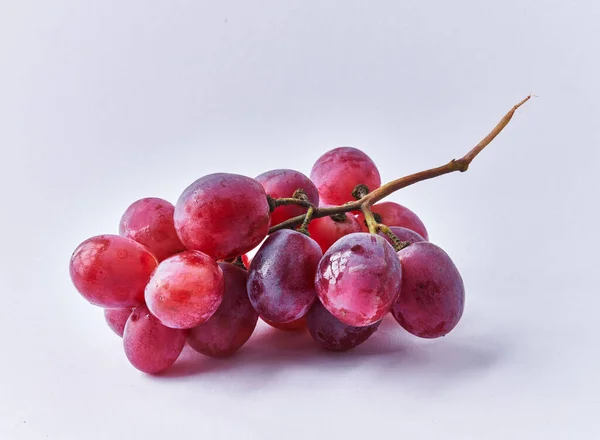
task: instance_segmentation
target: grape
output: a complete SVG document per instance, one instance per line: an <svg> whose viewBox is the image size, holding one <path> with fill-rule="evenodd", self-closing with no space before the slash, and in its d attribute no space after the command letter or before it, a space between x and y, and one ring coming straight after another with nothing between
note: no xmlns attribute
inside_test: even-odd
<svg viewBox="0 0 600 440"><path fill-rule="evenodd" d="M303 189L305 192L309 201L317 207L319 204L319 194L317 189L313 183L308 177L298 171L286 169L273 170L268 171L256 177L256 180L261 183L267 194L275 199L280 198L291 198L297 189ZM304 214L306 209L296 205L284 205L276 208L271 214L271 225L273 226L293 217Z"/></svg>
<svg viewBox="0 0 600 440"><path fill-rule="evenodd" d="M246 285L247 279L247 271L228 263L218 263L224 275L224 291L223 300L215 313L204 323L190 330L188 336L188 344L195 350L206 355L216 357L223 357L231 355L247 342L257 325L258 315L253 308L248 298Z"/></svg>
<svg viewBox="0 0 600 440"><path fill-rule="evenodd" d="M173 217L175 207L169 202L159 198L145 198L137 201L130 205L123 215L120 222L119 231L120 235L134 240L148 248L156 257L160 261L186 249L185 248L178 237L175 229Z"/></svg>
<svg viewBox="0 0 600 440"><path fill-rule="evenodd" d="M324 217L315 219L310 222L308 227L308 231L310 235L319 245L324 253L340 238L348 234L361 231L361 226L354 216L350 214L346 214L343 221L334 220L330 217Z"/></svg>
<svg viewBox="0 0 600 440"><path fill-rule="evenodd" d="M277 323L284 323L296 320L305 315L316 298L314 283L315 271L323 252L315 241L300 232L289 230L280 230L270 235L254 257L250 267L248 281L248 292L251 303L260 316Z"/></svg>
<svg viewBox="0 0 600 440"><path fill-rule="evenodd" d="M293 321L285 323L279 323L273 322L261 317L262 320L270 326L280 330L293 332L298 331L305 330L307 326L306 315L302 317Z"/></svg>
<svg viewBox="0 0 600 440"><path fill-rule="evenodd" d="M252 257L250 257L246 254L241 255L242 261L246 269L249 269L252 259Z"/></svg>
<svg viewBox="0 0 600 440"><path fill-rule="evenodd" d="M391 245L381 236L365 233L353 233L341 238L324 254L318 266L315 281L319 298L328 311L345 324L357 327L367 326L381 320L390 309L398 296L402 275L401 267L396 253Z"/></svg>
<svg viewBox="0 0 600 440"><path fill-rule="evenodd" d="M418 242L427 241L417 233L409 229L402 227L395 226L391 226L390 229L398 238L401 242L405 242L414 243ZM392 241L391 241L387 235L380 231L379 235L383 236L389 243L393 245Z"/></svg>
<svg viewBox="0 0 600 440"><path fill-rule="evenodd" d="M146 306L142 305L134 309L126 323L124 333L123 340L126 356L134 367L143 372L150 374L157 374L169 368L177 359L185 344L186 338L186 330L175 329L164 326L157 318L152 315Z"/></svg>
<svg viewBox="0 0 600 440"><path fill-rule="evenodd" d="M373 161L363 151L350 147L339 147L327 152L320 157L313 166L311 172L311 179L315 184L319 192L322 202L333 205L340 205L352 199L352 191L359 184L365 184L371 192L381 185L379 172Z"/></svg>
<svg viewBox="0 0 600 440"><path fill-rule="evenodd" d="M202 251L217 260L227 260L238 256L255 248L267 236L270 220L269 207L264 189L256 180L236 174L217 173L202 177L189 186L183 193L176 204L174 218L176 230L182 242L188 249Z"/></svg>
<svg viewBox="0 0 600 440"><path fill-rule="evenodd" d="M205 322L215 313L222 301L224 288L223 272L216 262L204 253L196 251L184 251L161 262L153 274L145 290L145 297L148 308L164 325L172 328L187 329L197 326Z"/></svg>
<svg viewBox="0 0 600 440"><path fill-rule="evenodd" d="M110 328L118 335L122 337L127 319L128 319L132 312L133 308L121 308L119 309L104 309L104 316L107 323Z"/></svg>
<svg viewBox="0 0 600 440"><path fill-rule="evenodd" d="M392 202L384 202L373 205L371 208L372 212L379 215L382 218L380 222L388 226L398 226L406 228L416 232L427 241L428 239L428 233L423 223L417 215L407 208L399 204ZM368 228L366 225L363 213L358 213L357 218L364 232L368 232Z"/></svg>
<svg viewBox="0 0 600 440"><path fill-rule="evenodd" d="M367 326L357 327L346 325L333 316L319 301L315 301L307 316L307 323L310 334L317 343L324 348L331 351L344 351L349 350L365 342L378 328L381 322L381 320Z"/></svg>
<svg viewBox="0 0 600 440"><path fill-rule="evenodd" d="M409 332L417 336L425 338L435 338L443 336L450 332L458 323L463 313L465 295L463 281L456 267L448 255L440 247L428 242L418 242L410 245L397 253L402 266L403 274L400 294L392 309L392 314L401 326Z"/></svg>
<svg viewBox="0 0 600 440"><path fill-rule="evenodd" d="M77 290L92 304L107 308L117 308L134 307L144 303L144 289L152 272L156 267L158 263L154 255L143 246L130 239L116 235L99 235L85 241L76 248L70 260L70 275L73 283Z"/></svg>

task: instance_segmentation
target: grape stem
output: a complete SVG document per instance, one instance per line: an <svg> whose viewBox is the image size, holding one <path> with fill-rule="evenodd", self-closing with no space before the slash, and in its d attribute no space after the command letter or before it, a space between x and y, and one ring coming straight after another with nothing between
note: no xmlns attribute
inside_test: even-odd
<svg viewBox="0 0 600 440"><path fill-rule="evenodd" d="M378 224L378 229L387 236L391 241L394 248L397 252L409 246L410 242L400 240L387 225L382 224Z"/></svg>
<svg viewBox="0 0 600 440"><path fill-rule="evenodd" d="M289 204L294 204L310 208L312 207L308 220L352 211L361 210L364 214L370 232L376 233L378 225L370 209L373 204L401 189L416 183L456 171L465 172L473 160L509 123L517 109L530 99L530 94L526 98L511 108L508 112L492 130L489 134L485 137L463 157L459 159L454 159L444 165L405 176L387 183L356 200L339 206L321 207L316 207L306 200L296 198L276 199L272 200L277 206ZM291 228L304 223L307 218L307 213L289 219L270 228L269 233L273 233L282 229Z"/></svg>

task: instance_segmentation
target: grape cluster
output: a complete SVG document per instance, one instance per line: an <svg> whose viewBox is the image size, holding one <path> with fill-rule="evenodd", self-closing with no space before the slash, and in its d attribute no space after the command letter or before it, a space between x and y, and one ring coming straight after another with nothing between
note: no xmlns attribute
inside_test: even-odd
<svg viewBox="0 0 600 440"><path fill-rule="evenodd" d="M185 189L175 205L158 198L145 198L131 204L121 218L118 235L98 235L83 242L75 249L70 262L70 275L75 287L87 301L103 308L109 327L123 338L125 354L134 367L149 374L161 373L175 362L186 344L206 356L223 357L232 355L250 339L259 318L274 327L285 330L308 329L315 342L327 350L344 351L358 346L374 334L388 312L406 331L423 338L440 338L457 326L464 309L464 281L449 256L441 248L429 242L428 232L419 217L406 207L390 202L361 205L363 210L343 209L359 185L372 191L381 186L380 174L373 162L362 150L343 146L325 153L315 163L309 177L297 171L286 169L268 171L254 178L222 172L201 177ZM297 216L304 216L301 222L289 228L272 228ZM333 216L318 215L319 208L343 205Z"/></svg>

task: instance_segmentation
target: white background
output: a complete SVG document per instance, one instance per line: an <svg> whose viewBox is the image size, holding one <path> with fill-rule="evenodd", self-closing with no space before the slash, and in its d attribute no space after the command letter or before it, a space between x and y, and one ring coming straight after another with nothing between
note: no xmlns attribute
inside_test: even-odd
<svg viewBox="0 0 600 440"><path fill-rule="evenodd" d="M0 1L0 172L2 250L0 254L0 439L235 439L355 438L460 439L600 439L599 258L598 182L600 101L600 7L597 1L310 1L201 2L185 1ZM98 233L115 233L121 212L135 199L152 195L175 201L185 186L206 173L225 171L253 176L272 168L295 168L308 173L315 158L330 148L349 144L364 150L378 163L384 180L440 164L467 152L514 104L532 92L540 96L525 105L505 131L473 163L470 170L415 185L390 197L416 211L429 228L431 239L449 252L464 276L468 303L462 323L446 339L417 341L389 319L372 339L352 353L331 355L314 348L308 334L290 335L261 327L234 359L217 361L187 353L165 377L147 377L129 366L118 338L104 325L101 310L88 305L70 285L68 257L79 242Z"/></svg>

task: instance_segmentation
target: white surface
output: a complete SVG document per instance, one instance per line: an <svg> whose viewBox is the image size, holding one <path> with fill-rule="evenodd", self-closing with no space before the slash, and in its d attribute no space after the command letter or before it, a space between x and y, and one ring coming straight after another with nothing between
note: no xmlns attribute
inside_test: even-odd
<svg viewBox="0 0 600 440"><path fill-rule="evenodd" d="M599 60L599 2L509 1L494 3L474 1L329 1L243 2L4 1L0 3L0 188L2 200L0 409L0 439L94 439L224 438L289 439L302 438L513 439L600 439L600 389L598 231ZM532 91L540 96L521 109L505 132L472 164L471 170L415 185L391 197L415 210L428 226L432 240L445 248L461 270L468 292L464 319L452 335L437 341L415 340L389 320L371 340L351 354L327 355L312 347L308 335L290 336L262 329L230 362L188 356L166 377L147 377L128 366L118 338L105 327L101 310L88 305L71 286L66 265L74 247L87 236L117 231L118 218L131 201L149 195L175 200L184 187L203 174L222 170L253 176L268 169L290 167L306 171L322 152L343 144L364 149L378 163L384 180L443 163L468 151L512 105Z"/></svg>

